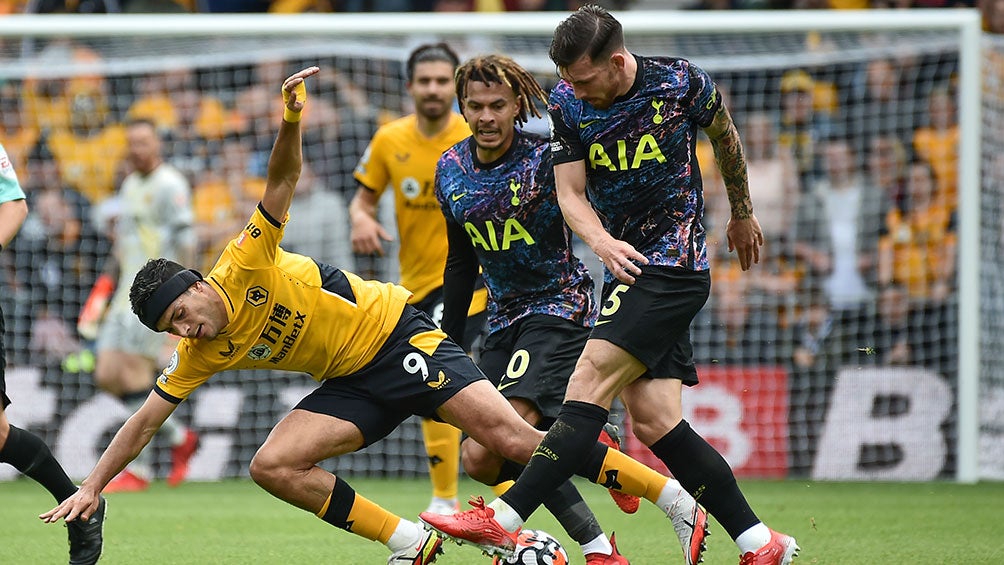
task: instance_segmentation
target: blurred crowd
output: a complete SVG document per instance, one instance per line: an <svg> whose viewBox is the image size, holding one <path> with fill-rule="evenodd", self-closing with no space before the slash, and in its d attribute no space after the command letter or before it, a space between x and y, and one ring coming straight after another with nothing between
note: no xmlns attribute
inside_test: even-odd
<svg viewBox="0 0 1004 565"><path fill-rule="evenodd" d="M273 13L338 12L348 13L369 12L473 11L482 12L521 11L571 11L586 3L600 4L611 9L767 10L776 9L846 9L951 8L979 6L984 13L989 31L1004 32L1004 22L999 14L1001 0L591 0L587 2L583 0L0 0L0 13L153 13L210 13L269 12Z"/></svg>

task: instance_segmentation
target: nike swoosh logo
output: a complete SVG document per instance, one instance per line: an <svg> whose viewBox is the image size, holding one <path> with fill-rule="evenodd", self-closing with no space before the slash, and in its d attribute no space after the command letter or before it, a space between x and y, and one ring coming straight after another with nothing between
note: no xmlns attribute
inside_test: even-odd
<svg viewBox="0 0 1004 565"><path fill-rule="evenodd" d="M593 119L595 120L591 120L584 122L579 123L580 130L581 129L583 129L596 122L601 121L598 119Z"/></svg>
<svg viewBox="0 0 1004 565"><path fill-rule="evenodd" d="M451 197L452 201L456 202L457 201L467 195L467 191L463 193L457 194L453 194Z"/></svg>
<svg viewBox="0 0 1004 565"><path fill-rule="evenodd" d="M501 391L519 382L518 380L510 380L507 382L500 382L499 387L498 385L497 390Z"/></svg>
<svg viewBox="0 0 1004 565"><path fill-rule="evenodd" d="M599 326L613 321L608 319L609 320L604 320L598 321L593 325L595 326Z"/></svg>

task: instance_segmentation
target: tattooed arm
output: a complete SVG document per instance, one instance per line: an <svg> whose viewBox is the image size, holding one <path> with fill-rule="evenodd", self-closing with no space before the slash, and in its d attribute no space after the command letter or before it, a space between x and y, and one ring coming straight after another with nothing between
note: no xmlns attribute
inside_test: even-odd
<svg viewBox="0 0 1004 565"><path fill-rule="evenodd" d="M715 160L721 174L731 207L731 216L727 229L728 249L737 252L742 270L748 270L753 263L759 263L759 249L763 244L763 233L754 214L749 191L746 162L740 137L730 114L723 103L708 127L703 129L710 139L714 152Z"/></svg>

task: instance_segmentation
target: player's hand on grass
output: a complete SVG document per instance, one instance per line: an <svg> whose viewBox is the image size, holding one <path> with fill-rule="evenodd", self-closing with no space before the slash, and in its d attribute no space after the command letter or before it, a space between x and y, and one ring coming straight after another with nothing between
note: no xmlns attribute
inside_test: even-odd
<svg viewBox="0 0 1004 565"><path fill-rule="evenodd" d="M634 284L636 275L640 275L642 271L639 265L645 265L649 263L648 259L627 242L610 237L597 244L593 250L613 276L627 284Z"/></svg>
<svg viewBox="0 0 1004 565"><path fill-rule="evenodd" d="M740 266L743 271L749 270L754 263L759 263L760 257L760 248L764 243L763 233L759 223L754 214L748 217L739 219L733 217L729 219L727 230L728 250L736 252L740 262Z"/></svg>
<svg viewBox="0 0 1004 565"><path fill-rule="evenodd" d="M97 509L100 502L99 492L95 492L91 489L85 486L81 486L74 494L49 511L38 516L46 523L53 523L62 518L67 522L71 522L79 518L86 522Z"/></svg>

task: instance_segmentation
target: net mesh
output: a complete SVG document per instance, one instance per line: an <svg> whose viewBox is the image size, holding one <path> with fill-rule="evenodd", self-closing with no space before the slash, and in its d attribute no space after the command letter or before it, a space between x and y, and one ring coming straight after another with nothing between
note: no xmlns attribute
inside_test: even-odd
<svg viewBox="0 0 1004 565"><path fill-rule="evenodd" d="M638 54L685 56L712 73L736 119L746 147L754 205L768 240L761 266L741 275L724 239L729 207L706 139L697 146L706 188L706 226L714 260L712 295L691 330L703 385L685 392L685 416L745 476L813 476L823 478L935 478L954 473L957 314L956 262L958 33L921 29L898 32L814 32L629 34L629 48ZM31 216L2 262L10 418L43 435L74 476L84 476L128 412L93 386L93 336L78 332L79 312L112 251L108 233L116 212L114 193L128 170L122 126L132 117L155 120L165 140L164 158L184 173L192 185L199 228L199 267L208 270L225 241L240 229L260 192L277 120L278 86L284 77L308 64L321 66L304 125L305 168L283 246L368 277L397 280L394 248L382 260L351 255L346 206L355 188L351 172L377 126L410 111L402 64L411 48L437 35L427 34L182 37L3 38L2 141L30 198ZM194 479L242 475L268 430L313 386L303 375L235 372L217 375L173 416L200 431L204 442L193 463ZM983 452L1000 451L1003 360L992 342L1004 319L1000 250L1001 97L997 91L1004 43L992 41L986 52L983 274L985 298L982 395ZM427 471L418 422L412 418L383 442L325 465L344 474L414 477ZM454 29L442 32L462 56L501 50L534 72L546 88L555 84L554 68L546 56L549 37L517 34L461 38ZM167 472L170 445L160 436L152 443L158 475ZM984 460L982 474L1004 476L999 455ZM658 466L642 446L629 439L631 453ZM581 244L580 252L598 277L600 265ZM392 211L383 206L383 225L393 227Z"/></svg>

